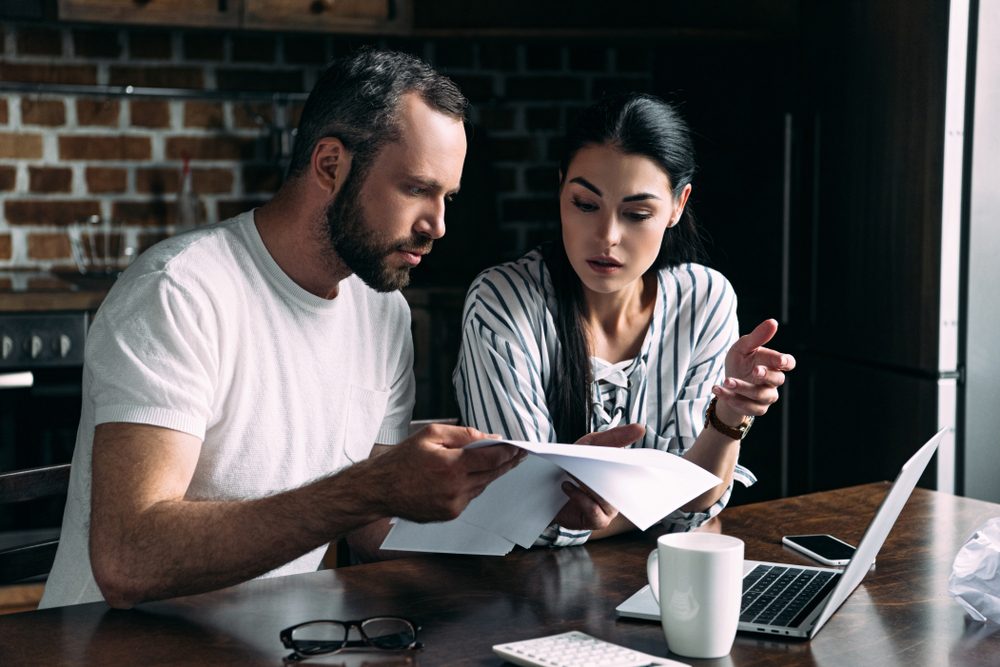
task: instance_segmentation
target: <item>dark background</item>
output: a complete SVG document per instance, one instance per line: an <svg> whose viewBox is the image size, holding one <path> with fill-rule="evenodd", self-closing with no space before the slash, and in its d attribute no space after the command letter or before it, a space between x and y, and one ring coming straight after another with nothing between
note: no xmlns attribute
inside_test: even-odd
<svg viewBox="0 0 1000 667"><path fill-rule="evenodd" d="M280 90L291 97L275 104L271 128L256 130L231 121L239 103L215 98L221 124L191 128L195 102L185 102L185 120L153 131L153 140L168 142L164 171L177 170L168 144L176 133L236 150L195 154L207 169L240 171L229 188L202 190L208 220L217 220L264 200L278 185L283 157L266 139L293 125L301 99L327 59L370 43L414 52L454 78L473 102L473 125L462 193L448 212L448 234L418 271L407 295L414 307L420 390L417 418L457 415L449 392L463 289L479 269L520 255L557 231L556 166L560 136L577 110L609 91L650 91L676 103L694 130L700 166L691 203L710 241L711 263L731 280L740 298L739 315L744 333L767 316L782 321L774 347L797 354L799 364L777 405L755 425L740 457L761 482L733 494L737 503L891 478L908 455L937 429L941 201L949 3L939 0L719 2L536 2L475 3L443 0L414 2L413 29L405 35L314 34L59 22L51 13L29 17L20 3L5 3L7 54L0 62L4 82L65 84L69 66L96 66L96 81L120 73L220 92ZM36 233L59 234L63 223L26 217L23 211L81 197L78 192L27 192L11 184L0 231L0 267L50 269L69 261L63 250L22 252ZM166 185L101 194L96 201L111 207L152 242L173 225L169 177ZM126 160L110 163L135 179L143 167ZM0 132L20 132L13 114L3 113ZM0 93L11 107L33 97L25 92ZM107 163L85 155L74 157L74 169ZM59 122L38 121L40 131L67 132ZM43 99L74 101L81 96L52 92ZM79 44L103 45L81 55ZM17 161L0 157L0 172ZM43 157L32 164L59 169ZM933 468L923 482L934 486Z"/></svg>

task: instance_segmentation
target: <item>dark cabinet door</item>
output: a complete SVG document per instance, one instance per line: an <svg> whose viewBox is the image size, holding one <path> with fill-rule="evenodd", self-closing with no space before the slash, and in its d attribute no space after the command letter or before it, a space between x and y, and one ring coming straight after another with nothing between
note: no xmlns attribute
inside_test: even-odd
<svg viewBox="0 0 1000 667"><path fill-rule="evenodd" d="M799 358L800 366L791 380L785 397L790 418L788 458L789 470L789 496L895 478L901 466L937 429L938 381L933 378L881 369L868 365L812 354L802 354ZM936 459L922 477L921 485L934 489L936 476Z"/></svg>
<svg viewBox="0 0 1000 667"><path fill-rule="evenodd" d="M805 17L804 56L809 65L808 97L815 109L816 126L815 183L815 252L809 289L794 296L801 302L809 301L812 316L807 343L813 348L880 365L934 372L938 370L942 179L949 2L923 0L903 3L862 2L809 3L812 14Z"/></svg>
<svg viewBox="0 0 1000 667"><path fill-rule="evenodd" d="M789 146L786 130L797 114L797 44L789 40L749 40L689 42L659 49L654 72L654 93L675 103L692 128L698 163L690 205L708 241L709 264L723 273L733 285L738 297L741 334L749 331L765 318L781 319L786 256L785 239L788 206ZM741 451L741 462L758 476L758 484L748 489L736 488L731 503L736 504L783 496L784 477L783 462L783 401L779 401L765 416L757 420ZM783 327L772 346L787 350L791 342Z"/></svg>

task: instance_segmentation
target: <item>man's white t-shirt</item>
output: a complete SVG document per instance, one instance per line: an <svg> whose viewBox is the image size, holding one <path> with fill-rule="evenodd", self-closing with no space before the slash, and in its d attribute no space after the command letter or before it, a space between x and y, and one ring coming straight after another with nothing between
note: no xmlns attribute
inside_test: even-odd
<svg viewBox="0 0 1000 667"><path fill-rule="evenodd" d="M295 284L272 259L257 232L253 212L164 241L145 252L119 279L100 308L88 334L83 381L83 403L59 548L44 594L41 608L103 600L93 577L88 552L90 512L91 455L95 425L110 422L146 423L188 433L204 440L186 496L189 500L246 500L297 487L368 457L374 443L395 444L405 439L414 401L409 308L400 293L378 293L353 276L341 282L338 296L330 300L313 295ZM322 547L264 575L277 576L316 570L324 553Z"/></svg>

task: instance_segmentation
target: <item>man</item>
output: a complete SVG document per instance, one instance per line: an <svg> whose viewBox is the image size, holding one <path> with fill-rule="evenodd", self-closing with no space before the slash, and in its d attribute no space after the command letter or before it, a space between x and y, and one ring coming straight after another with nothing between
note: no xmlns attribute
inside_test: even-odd
<svg viewBox="0 0 1000 667"><path fill-rule="evenodd" d="M118 280L96 317L88 338L84 376L84 402L60 547L41 606L46 607L100 600L124 609L142 601L208 591L257 577L316 570L328 543L350 533L359 549L374 550L390 516L426 521L452 519L493 480L520 460L511 446L464 450L462 446L485 435L469 428L434 426L406 439L414 395L408 309L398 290L444 232L445 204L458 190L466 149L464 118L467 103L453 83L413 57L391 52L367 51L334 63L317 83L304 109L287 182L268 204L231 220L170 239L149 250Z"/></svg>

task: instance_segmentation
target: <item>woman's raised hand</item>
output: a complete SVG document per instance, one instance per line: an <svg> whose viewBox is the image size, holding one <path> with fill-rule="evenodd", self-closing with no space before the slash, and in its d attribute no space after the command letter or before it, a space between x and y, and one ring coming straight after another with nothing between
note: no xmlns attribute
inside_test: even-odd
<svg viewBox="0 0 1000 667"><path fill-rule="evenodd" d="M713 386L712 391L718 398L716 413L723 423L735 425L746 416L759 416L765 413L771 404L778 400L778 387L784 383L785 373L795 368L794 356L764 347L774 336L779 325L775 319L768 319L757 326L752 332L739 338L728 351L725 362L726 376L721 386Z"/></svg>

